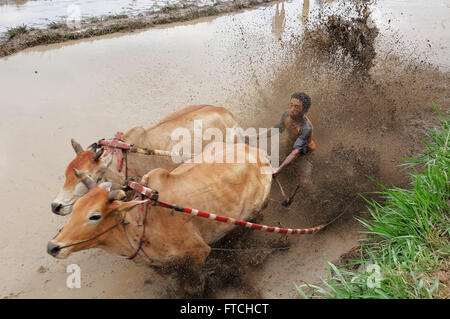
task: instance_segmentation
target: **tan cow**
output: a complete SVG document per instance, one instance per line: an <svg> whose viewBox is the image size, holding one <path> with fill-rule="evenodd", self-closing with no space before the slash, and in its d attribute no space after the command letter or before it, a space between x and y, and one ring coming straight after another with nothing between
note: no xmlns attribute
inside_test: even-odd
<svg viewBox="0 0 450 319"><path fill-rule="evenodd" d="M225 136L227 128L237 128L237 123L232 114L224 108L208 105L192 105L183 108L169 115L152 127L145 129L141 126L134 127L124 134L124 142L145 148L170 151L179 141L171 139L171 133L178 129L188 129L190 136L194 136L194 120L201 120L203 129L216 128ZM91 150L85 150L72 139L72 145L76 153L76 157L67 167L65 173L65 182L62 188L51 205L54 214L65 215L71 213L74 203L87 192L87 188L74 173L74 168L87 172L92 179L96 180L103 175L102 181L111 181L114 189L122 186L125 180L125 168L118 172L117 161L112 156L99 152L95 153ZM180 164L173 162L171 157L148 156L136 153L127 155L127 164L128 176L141 177L152 169L160 167L171 170ZM205 146L212 141L202 139L202 146ZM191 139L191 145L195 142Z"/></svg>
<svg viewBox="0 0 450 319"><path fill-rule="evenodd" d="M242 220L249 220L265 208L268 202L272 179L272 168L267 155L264 151L253 148L245 144L235 144L213 143L211 152L204 157L204 161L200 163L188 162L182 164L171 172L161 168L152 170L142 178L141 183L159 192L159 200L224 216ZM122 256L131 256L137 251L140 239L143 234L144 226L138 226L139 201L124 202L116 199L121 191L113 191L97 186L91 180L90 191L75 203L70 221L55 238L48 243L47 250L55 258L67 258L71 253L96 247L102 248L108 252ZM135 260L143 261L155 266L168 266L190 260L192 270L203 264L210 251L210 245L220 239L232 229L239 226L201 218L178 212L172 212L168 209L150 205L145 225L145 236L148 240L143 246ZM217 158L217 154L234 155L234 163L205 163L205 161L212 162L211 158ZM245 163L236 163L237 156L245 151Z"/></svg>

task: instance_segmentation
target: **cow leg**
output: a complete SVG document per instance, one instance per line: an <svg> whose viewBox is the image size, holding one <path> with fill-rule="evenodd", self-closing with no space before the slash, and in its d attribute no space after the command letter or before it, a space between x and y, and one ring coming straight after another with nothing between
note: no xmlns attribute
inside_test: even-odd
<svg viewBox="0 0 450 319"><path fill-rule="evenodd" d="M184 241L187 245L184 246L185 254L179 274L180 276L180 284L185 293L190 297L200 297L204 294L205 283L204 264L211 250L210 246L208 245L198 233L192 236L192 232L189 240Z"/></svg>

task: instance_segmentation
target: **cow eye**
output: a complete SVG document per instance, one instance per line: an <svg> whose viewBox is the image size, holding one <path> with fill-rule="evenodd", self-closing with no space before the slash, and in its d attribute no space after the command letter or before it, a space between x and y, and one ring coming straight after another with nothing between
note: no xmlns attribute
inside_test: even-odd
<svg viewBox="0 0 450 319"><path fill-rule="evenodd" d="M89 216L89 220L91 220L95 221L100 219L101 217L101 215L94 215L90 217Z"/></svg>

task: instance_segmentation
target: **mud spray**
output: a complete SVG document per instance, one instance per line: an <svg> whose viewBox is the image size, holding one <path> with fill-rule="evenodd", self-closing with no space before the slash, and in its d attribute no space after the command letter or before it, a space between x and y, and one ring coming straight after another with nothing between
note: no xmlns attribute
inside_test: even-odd
<svg viewBox="0 0 450 319"><path fill-rule="evenodd" d="M284 171L279 178L290 193L300 183L301 190L292 206L288 210L275 201L271 201L264 213L264 223L292 227L308 227L327 222L346 209L347 213L338 221L341 231L356 231L346 226L354 222L354 217L364 215L365 204L359 194L378 191L377 185L368 178L371 177L384 184L408 188L407 171L399 167L404 158L417 154L423 149L424 131L435 123L437 115L432 105L432 100L443 110L448 109L450 74L440 72L438 68L421 61L420 57L406 59L397 53L376 50L376 43L380 36L378 28L372 23L370 6L373 1L351 1L341 5L340 14L326 14L316 11L316 20L306 25L305 33L298 37L293 37L281 45L293 48L287 61L274 72L273 82L264 84L254 83L260 87L256 96L250 95L243 97L259 107L258 117L248 113L243 124L251 127L266 127L274 124L288 105L289 97L293 92L302 91L310 95L312 103L308 116L312 120L317 150L307 158L313 167L310 180L304 183L300 176L306 165L304 160L298 160ZM208 260L205 296L214 298L215 292L228 285L241 289L246 297L258 297L262 295L257 290L245 283L255 267L259 267L270 254L279 259L291 243L298 242L297 238L241 231L217 243ZM281 147L280 160L289 154L291 145L284 143ZM404 44L401 39L393 39L399 48ZM272 190L272 198L278 196L277 190ZM376 194L364 194L371 199ZM227 252L221 248L237 250ZM335 238L339 241L339 231Z"/></svg>

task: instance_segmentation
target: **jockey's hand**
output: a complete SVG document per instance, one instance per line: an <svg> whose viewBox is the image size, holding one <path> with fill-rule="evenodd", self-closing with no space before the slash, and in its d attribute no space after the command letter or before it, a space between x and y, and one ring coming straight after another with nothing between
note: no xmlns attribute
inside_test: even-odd
<svg viewBox="0 0 450 319"><path fill-rule="evenodd" d="M272 174L274 177L278 175L281 171L280 168L275 168L274 170L273 168L273 173Z"/></svg>

